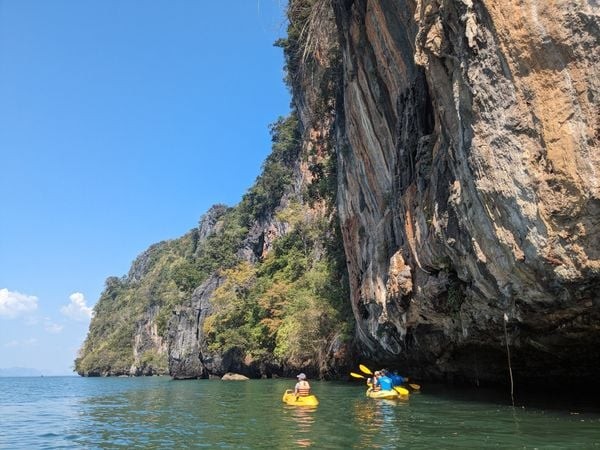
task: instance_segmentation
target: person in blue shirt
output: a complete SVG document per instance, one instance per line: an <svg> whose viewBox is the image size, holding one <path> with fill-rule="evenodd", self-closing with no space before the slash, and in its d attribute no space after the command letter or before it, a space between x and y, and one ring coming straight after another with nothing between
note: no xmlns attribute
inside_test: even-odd
<svg viewBox="0 0 600 450"><path fill-rule="evenodd" d="M392 390L393 388L392 379L388 377L386 373L381 373L381 376L376 377L375 383L375 387L379 387L382 390Z"/></svg>
<svg viewBox="0 0 600 450"><path fill-rule="evenodd" d="M395 386L400 386L406 381L408 381L405 378L400 375L399 375L397 371L395 371L389 376L391 379L394 387Z"/></svg>

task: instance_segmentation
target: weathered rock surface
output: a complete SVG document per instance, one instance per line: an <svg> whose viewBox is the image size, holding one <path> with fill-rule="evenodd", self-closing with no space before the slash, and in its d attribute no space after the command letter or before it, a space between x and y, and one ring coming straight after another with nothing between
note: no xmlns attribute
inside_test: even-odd
<svg viewBox="0 0 600 450"><path fill-rule="evenodd" d="M209 372L206 366L210 361L205 360L206 344L202 330L205 319L210 315L211 311L210 297L221 281L215 274L194 291L190 304L177 309L169 325L169 346L168 350L169 358L169 373L174 379L208 378Z"/></svg>
<svg viewBox="0 0 600 450"><path fill-rule="evenodd" d="M235 373L226 373L221 379L221 380L226 381L244 381L249 380L249 378L243 375Z"/></svg>
<svg viewBox="0 0 600 450"><path fill-rule="evenodd" d="M159 309L151 306L143 315L141 319L138 323L136 332L134 336L133 351L134 362L130 368L129 375L136 376L167 375L166 365L161 366L154 360L146 360L145 356L149 354L155 355L155 359L161 359L166 361L167 347L166 343L158 333L157 325L155 319Z"/></svg>
<svg viewBox="0 0 600 450"><path fill-rule="evenodd" d="M600 10L597 0L566 0L561 2L480 0L292 0L292 10L313 21L296 38L305 49L288 61L296 106L307 138L290 188L276 208L283 208L292 197L302 205L302 190L311 181L310 159L325 152L334 133L337 161L337 206L342 228L359 349L365 358L422 378L501 383L508 382L506 344L510 346L516 383L544 384L582 381L597 382L600 364ZM297 368L260 364L234 352L210 352L203 332L205 320L212 313L211 297L223 280L218 270L176 308L169 322L166 343L159 337L153 289L139 293L146 301L142 318L136 317L132 358L118 367L100 366L85 375L154 374L158 367L150 357L168 354L168 372L175 378L209 378L232 372L252 377L297 373ZM259 262L290 227L270 211L251 225L236 257L251 263ZM165 242L151 247L135 261L124 284L141 283ZM226 207L217 205L205 215L196 231L192 247L219 230ZM350 360L350 348L332 338L323 357L334 370ZM114 279L107 291L107 303L117 297L122 279ZM324 214L305 205L305 214Z"/></svg>
<svg viewBox="0 0 600 450"><path fill-rule="evenodd" d="M237 350L223 352L209 350L204 328L205 320L213 313L211 299L215 291L224 280L218 272L213 275L194 291L189 302L175 309L174 314L169 323L168 350L169 374L175 379L208 378L212 376L220 377L228 373L237 373L243 376L249 376L256 378L263 376L271 376L271 368L268 364L255 362L247 359ZM263 222L258 222L253 224L237 253L240 259L253 263L257 261L272 245L272 241L286 232L288 226L273 217ZM285 205L289 198L285 197L282 201ZM213 227L218 222L214 221Z"/></svg>
<svg viewBox="0 0 600 450"><path fill-rule="evenodd" d="M551 380L597 377L600 358L600 56L599 8L596 1L574 0L562 2L475 0L447 1L333 0L343 57L343 85L337 120L339 175L338 204L341 216L359 338L366 356L430 377L504 382L507 378L504 325L504 313L517 381L544 382Z"/></svg>
<svg viewBox="0 0 600 450"><path fill-rule="evenodd" d="M169 349L173 347L173 342L164 339L159 335L156 319L160 309L156 306L150 306L142 315L136 326L133 345L133 354L134 362L129 370L129 374L134 376L147 375L161 375L169 373L167 364L170 368L171 362L167 362L170 354ZM197 229L196 245L206 240L210 235L219 231L219 220L228 209L225 205L218 204L212 206L200 219ZM155 253L160 251L163 243L153 245L134 260L126 280L129 283L134 284L141 281L147 274ZM155 359L160 361L159 365L156 360L144 361L147 354L155 355ZM188 371L183 370L184 377L188 377L189 367ZM192 364L192 361L185 360L184 364ZM182 358L181 354L177 352L177 358ZM203 375L200 370L198 376ZM210 286L210 279L207 284Z"/></svg>
<svg viewBox="0 0 600 450"><path fill-rule="evenodd" d="M270 372L268 367L244 359L242 355L235 351L223 352L209 350L204 328L205 320L211 315L212 311L211 297L223 280L218 274L214 274L194 291L190 303L177 308L169 324L168 349L169 373L174 379L208 378L212 376L220 377L227 373L238 373L257 378Z"/></svg>

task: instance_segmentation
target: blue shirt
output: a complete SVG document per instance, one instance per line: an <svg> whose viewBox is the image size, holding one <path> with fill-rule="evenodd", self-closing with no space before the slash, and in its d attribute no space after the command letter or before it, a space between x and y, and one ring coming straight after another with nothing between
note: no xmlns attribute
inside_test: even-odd
<svg viewBox="0 0 600 450"><path fill-rule="evenodd" d="M397 374L393 374L391 377L392 382L394 386L399 386L404 383L404 378L401 376Z"/></svg>
<svg viewBox="0 0 600 450"><path fill-rule="evenodd" d="M383 390L391 390L393 389L392 385L392 381L389 377L385 376L382 376L377 379L377 383L381 388Z"/></svg>

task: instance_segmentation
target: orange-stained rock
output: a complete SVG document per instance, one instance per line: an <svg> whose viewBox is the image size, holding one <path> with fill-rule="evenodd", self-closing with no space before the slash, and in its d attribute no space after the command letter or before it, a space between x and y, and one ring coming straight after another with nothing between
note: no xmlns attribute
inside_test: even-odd
<svg viewBox="0 0 600 450"><path fill-rule="evenodd" d="M338 206L343 230L358 337L367 356L431 376L507 381L503 315L509 317L507 332L518 376L544 380L553 374L572 377L574 367L581 378L597 377L600 354L600 37L599 6L586 0L550 1L528 0L427 0L405 1L373 0L333 1L343 59L343 86L338 105L337 139L339 168Z"/></svg>

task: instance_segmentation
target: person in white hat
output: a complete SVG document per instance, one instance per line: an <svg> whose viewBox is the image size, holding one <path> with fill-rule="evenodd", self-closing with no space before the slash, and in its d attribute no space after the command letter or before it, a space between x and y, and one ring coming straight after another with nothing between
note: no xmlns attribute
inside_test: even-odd
<svg viewBox="0 0 600 450"><path fill-rule="evenodd" d="M310 395L310 386L308 382L306 380L306 375L303 373L301 373L297 375L298 381L295 386L294 394L297 396L306 396Z"/></svg>

